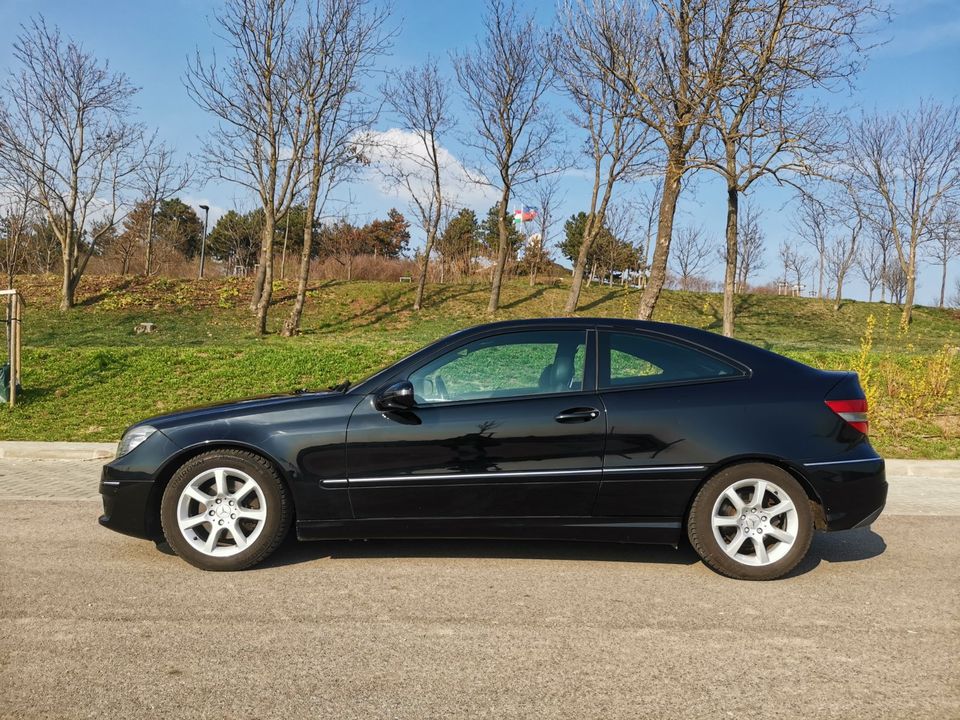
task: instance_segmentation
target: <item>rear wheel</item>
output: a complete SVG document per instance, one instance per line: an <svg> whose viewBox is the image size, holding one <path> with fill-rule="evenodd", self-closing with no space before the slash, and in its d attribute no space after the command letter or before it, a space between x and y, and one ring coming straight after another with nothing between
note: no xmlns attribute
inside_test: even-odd
<svg viewBox="0 0 960 720"><path fill-rule="evenodd" d="M767 580L778 578L792 570L806 554L813 535L813 517L806 494L795 478L781 468L763 463L750 463L726 468L706 482L695 497L688 519L688 535L692 545L706 564L719 573L738 579Z"/></svg>
<svg viewBox="0 0 960 720"><path fill-rule="evenodd" d="M270 463L255 454L238 450L216 450L192 458L177 470L165 489L161 504L161 519L164 535L171 548L184 560L204 570L241 570L260 562L275 550L283 540L290 525L292 513L288 491Z"/></svg>

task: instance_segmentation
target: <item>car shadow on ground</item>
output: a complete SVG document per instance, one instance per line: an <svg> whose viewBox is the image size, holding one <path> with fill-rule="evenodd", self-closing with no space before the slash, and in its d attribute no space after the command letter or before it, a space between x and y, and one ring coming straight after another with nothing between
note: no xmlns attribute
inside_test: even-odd
<svg viewBox="0 0 960 720"><path fill-rule="evenodd" d="M459 558L570 560L676 565L693 565L700 559L685 540L676 550L672 546L589 542L522 540L346 540L299 542L290 536L273 555L254 569L299 564L322 559ZM887 549L884 539L869 527L837 533L816 533L807 556L788 577L798 576L816 569L822 562L833 563L863 561L879 556Z"/></svg>
<svg viewBox="0 0 960 720"><path fill-rule="evenodd" d="M819 532L814 535L810 548L806 556L801 562L787 577L791 577L804 574L813 570L822 562L833 563L856 562L878 557L886 551L887 546L882 536L869 527L865 527L836 533L825 533Z"/></svg>
<svg viewBox="0 0 960 720"><path fill-rule="evenodd" d="M431 558L517 559L565 560L674 564L694 564L699 558L686 543L676 550L672 546L570 541L524 540L433 539L415 540L402 539L340 540L299 542L289 537L278 550L259 567L267 568L309 562L322 558L342 560L358 559Z"/></svg>

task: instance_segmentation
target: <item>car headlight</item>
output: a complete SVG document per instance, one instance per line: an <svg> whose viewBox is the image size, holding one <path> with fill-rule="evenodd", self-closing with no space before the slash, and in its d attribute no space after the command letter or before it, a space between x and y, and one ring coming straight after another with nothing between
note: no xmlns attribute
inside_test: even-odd
<svg viewBox="0 0 960 720"><path fill-rule="evenodd" d="M136 448L156 432L156 428L145 425L136 426L127 431L122 438L119 444L117 452L117 458L124 456Z"/></svg>

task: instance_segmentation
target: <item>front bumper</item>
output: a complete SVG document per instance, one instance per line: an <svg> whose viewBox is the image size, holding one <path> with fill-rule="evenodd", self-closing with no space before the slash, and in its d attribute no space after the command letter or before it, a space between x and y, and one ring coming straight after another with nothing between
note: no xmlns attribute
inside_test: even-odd
<svg viewBox="0 0 960 720"><path fill-rule="evenodd" d="M99 490L103 504L103 513L98 520L102 526L121 533L145 539L157 539L162 534L157 514L150 509L156 507L153 497L154 489L154 482L115 480L116 475L109 466L104 466Z"/></svg>
<svg viewBox="0 0 960 720"><path fill-rule="evenodd" d="M156 432L130 453L107 464L103 467L99 489L103 504L103 513L99 518L100 525L121 533L145 539L157 540L163 538L159 514L162 487L156 482L163 468L178 449L162 432Z"/></svg>
<svg viewBox="0 0 960 720"><path fill-rule="evenodd" d="M823 503L824 516L827 531L845 530L868 525L877 519L885 506L888 484L885 478L885 464L881 457L804 464L804 472Z"/></svg>

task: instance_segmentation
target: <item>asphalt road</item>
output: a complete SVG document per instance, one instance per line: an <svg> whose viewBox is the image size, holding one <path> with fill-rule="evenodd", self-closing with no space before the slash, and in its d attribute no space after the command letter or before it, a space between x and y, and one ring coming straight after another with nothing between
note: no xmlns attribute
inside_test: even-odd
<svg viewBox="0 0 960 720"><path fill-rule="evenodd" d="M20 478L26 471L0 463L0 717L447 718L451 717L678 718L960 718L960 479L895 478L888 512L870 529L816 537L807 560L792 577L772 583L744 583L719 577L699 563L691 550L566 543L446 542L288 543L262 568L236 574L204 574L149 544L98 528L99 503L86 499L26 499L3 486L3 471ZM30 467L51 478L68 476L75 464Z"/></svg>

